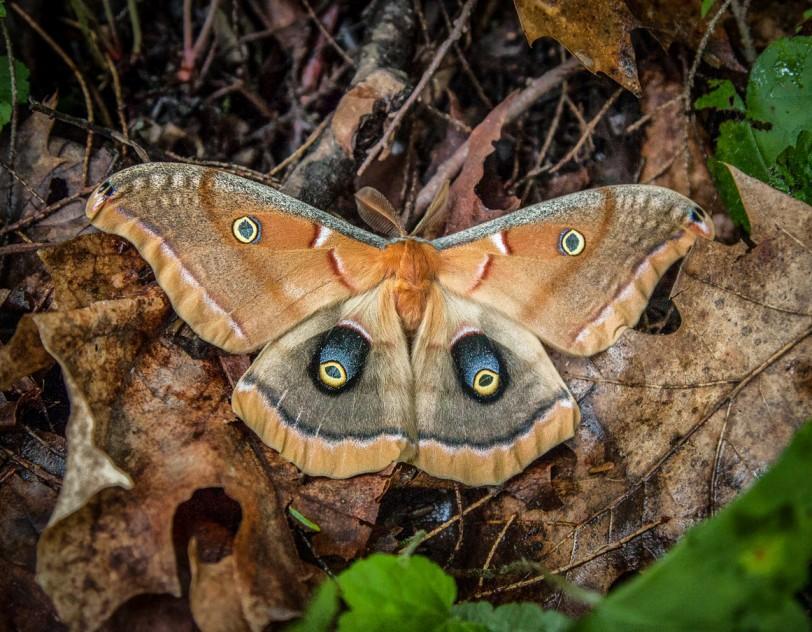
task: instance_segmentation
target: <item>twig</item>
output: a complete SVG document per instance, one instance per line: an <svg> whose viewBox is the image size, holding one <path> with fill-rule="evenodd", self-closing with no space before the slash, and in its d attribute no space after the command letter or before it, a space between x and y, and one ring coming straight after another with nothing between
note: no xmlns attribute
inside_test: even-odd
<svg viewBox="0 0 812 632"><path fill-rule="evenodd" d="M94 112L91 95L83 75L73 61L57 43L52 39L30 15L16 3L8 4L57 54L70 69L79 83L84 99L88 122L92 125L94 121ZM93 143L93 127L87 127L85 149L83 161L81 186L85 186L88 180L90 159Z"/></svg>
<svg viewBox="0 0 812 632"><path fill-rule="evenodd" d="M554 166L550 168L549 172L554 173L575 157L583 145L592 135L597 125L602 119L623 91L625 89L621 87L616 90L605 103L598 112L587 124L581 136L577 142L564 157L561 158Z"/></svg>
<svg viewBox="0 0 812 632"><path fill-rule="evenodd" d="M542 167L543 164L558 128L562 117L564 105L567 97L568 84L565 79L562 84L561 94L558 100L552 121L548 130L541 148L536 158L534 165L531 169L516 185L523 183L525 184L521 197L523 203L526 199L533 179L548 169Z"/></svg>
<svg viewBox="0 0 812 632"><path fill-rule="evenodd" d="M48 204L27 181L20 176L12 166L0 160L0 166L4 169L23 186L23 188L43 206Z"/></svg>
<svg viewBox="0 0 812 632"><path fill-rule="evenodd" d="M16 158L16 139L18 120L17 104L18 96L15 59L12 45L5 20L0 20L0 26L5 44L6 52L8 60L11 94L11 107L10 130L8 154L8 164L13 171ZM13 187L10 182L7 194L7 212L3 214L3 225L12 218L13 193Z"/></svg>
<svg viewBox="0 0 812 632"><path fill-rule="evenodd" d="M397 111L378 142L369 150L364 161L357 172L358 176L362 175L383 150L388 146L392 137L411 108L417 100L444 58L452 44L459 39L466 27L471 12L476 0L466 0L455 23L453 28L448 37L438 49L428 67L424 72L420 80L404 103Z"/></svg>
<svg viewBox="0 0 812 632"><path fill-rule="evenodd" d="M680 101L685 97L682 93L657 106L653 111L652 111L640 117L638 120L626 127L624 133L628 134L634 132L660 112L665 109Z"/></svg>
<svg viewBox="0 0 812 632"><path fill-rule="evenodd" d="M311 19L313 20L323 36L331 46L343 59L347 63L354 68L356 65L354 61L338 43L324 25L314 11L308 0L301 0L302 3Z"/></svg>
<svg viewBox="0 0 812 632"><path fill-rule="evenodd" d="M431 531L424 534L414 542L410 542L410 546L416 548L445 530L468 514L477 509L491 500L501 492L503 488L500 488L490 492L464 509L462 512L457 514Z"/></svg>
<svg viewBox="0 0 812 632"><path fill-rule="evenodd" d="M99 135L106 138L126 145L132 148L138 156L144 162L149 162L150 158L145 149L137 143L115 130L102 126L96 124L91 121L87 120L57 111L40 102L29 98L29 105L32 110L45 114L54 119L58 120Z"/></svg>
<svg viewBox="0 0 812 632"><path fill-rule="evenodd" d="M479 578L477 586L477 590L481 590L484 582L485 577L484 572L487 571L499 545L504 538L507 531L514 521L517 515L514 513L509 517L489 550L482 568L483 573Z"/></svg>
<svg viewBox="0 0 812 632"><path fill-rule="evenodd" d="M177 73L178 79L184 82L189 81L193 75L196 61L207 44L219 3L219 0L210 0L209 9L199 34L194 43L192 43L192 12L191 8L192 0L184 0L183 5L183 48L181 65Z"/></svg>
<svg viewBox="0 0 812 632"><path fill-rule="evenodd" d="M733 402L729 400L723 423L717 442L712 469L712 473L709 488L709 515L712 516L716 514L717 508L716 490L718 479L718 471L724 444L726 431Z"/></svg>
<svg viewBox="0 0 812 632"><path fill-rule="evenodd" d="M57 489L61 488L62 480L49 472L37 464L21 456L19 456L4 446L0 446L0 450L12 461L19 466L27 470L33 474L51 487Z"/></svg>
<svg viewBox="0 0 812 632"><path fill-rule="evenodd" d="M511 123L521 114L532 106L541 96L560 84L570 75L580 68L580 62L575 58L571 58L561 64L533 80L523 89L519 93L514 95L505 115L505 125ZM419 216L426 209L437 194L444 182L452 180L461 169L468 154L470 141L466 140L454 153L450 158L440 165L435 173L418 194L415 206L415 215Z"/></svg>
<svg viewBox="0 0 812 632"><path fill-rule="evenodd" d="M670 519L663 517L656 521L645 525L634 532L614 542L602 546L592 554L580 560L575 561L551 571L549 575L561 575L590 562L608 553L621 548L633 540L656 528ZM546 580L545 574L533 577L489 590L475 593L475 598L481 598L522 588L540 583Z"/></svg>
<svg viewBox="0 0 812 632"><path fill-rule="evenodd" d="M733 0L731 7L740 35L742 45L744 49L744 56L748 63L752 64L755 60L757 55L746 19L747 14L751 0L745 0L740 4L739 0Z"/></svg>
<svg viewBox="0 0 812 632"><path fill-rule="evenodd" d="M142 35L140 23L140 18L137 7L136 0L127 0L128 11L130 18L131 27L133 32L133 39L132 56L137 57L141 55Z"/></svg>
<svg viewBox="0 0 812 632"><path fill-rule="evenodd" d="M122 145L126 155L126 148L130 143L128 128L125 111L125 107L122 95L120 80L117 70L109 54L104 54L113 80L114 95L116 100L117 111L122 134L126 141ZM143 160L143 156L139 157Z"/></svg>
<svg viewBox="0 0 812 632"><path fill-rule="evenodd" d="M328 116L313 130L303 144L301 145L285 159L268 172L268 177L273 177L301 158L306 152L318 139L331 120L331 117Z"/></svg>
<svg viewBox="0 0 812 632"><path fill-rule="evenodd" d="M0 236L8 234L28 227L46 218L65 206L74 202L91 193L95 189L95 185L85 188L77 193L62 199L40 210L33 214L18 221L0 228Z"/></svg>
<svg viewBox="0 0 812 632"><path fill-rule="evenodd" d="M42 242L32 242L30 243L22 243L0 246L0 257L14 254L18 254L40 250L40 249L51 246L53 244Z"/></svg>

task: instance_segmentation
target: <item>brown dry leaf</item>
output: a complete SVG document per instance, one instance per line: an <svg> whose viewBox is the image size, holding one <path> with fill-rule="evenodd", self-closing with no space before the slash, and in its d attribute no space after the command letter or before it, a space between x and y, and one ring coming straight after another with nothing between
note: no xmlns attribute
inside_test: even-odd
<svg viewBox="0 0 812 632"><path fill-rule="evenodd" d="M470 134L468 153L459 174L451 185L448 195L447 216L445 227L445 234L450 234L487 220L495 218L517 208L520 202L518 198L505 194L497 209L488 208L483 202L477 192L477 188L483 178L485 171L485 159L495 151L494 144L501 136L504 123L515 94L505 99L484 118Z"/></svg>
<svg viewBox="0 0 812 632"><path fill-rule="evenodd" d="M684 88L681 82L667 78L661 67L649 67L642 72L644 91L641 101L641 109L644 115L651 115L651 122L647 125L641 153L644 163L639 179L641 183L658 185L673 189L695 200L706 210L715 211L718 207L718 196L706 164L706 157L696 135L700 133L698 127L690 123L686 115L682 96Z"/></svg>
<svg viewBox="0 0 812 632"><path fill-rule="evenodd" d="M675 2L671 0L627 0L629 7L640 23L655 36L667 51L674 42L682 42L694 49L697 49L712 17L722 3L719 3L702 19L698 2ZM715 66L724 66L735 71L746 72L736 58L721 21L709 37L705 51L704 59Z"/></svg>
<svg viewBox="0 0 812 632"><path fill-rule="evenodd" d="M195 573L189 600L200 627L208 631L237 626L238 621L253 631L296 615L302 604L307 575L300 563L274 488L266 473L263 456L236 421L228 403L229 387L216 360L196 360L158 335L169 312L168 300L156 286L139 287L123 270L116 271L114 251L121 242L104 234L83 238L50 253L48 265L54 265L60 304L70 308L31 316L46 349L61 365L72 403L68 429L68 463L59 499L38 547L37 579L52 599L62 620L75 629L96 629L123 604L136 595L167 593L182 596L172 527L177 508L200 490L220 488L240 505L239 527L218 559L192 557L189 563ZM223 607L241 618L218 619L223 610L207 609L208 596L219 590ZM229 594L222 594L222 582L230 572ZM88 266L104 279L81 274Z"/></svg>
<svg viewBox="0 0 812 632"><path fill-rule="evenodd" d="M5 448L0 449L3 461L0 471L0 560L3 571L0 575L0 629L24 632L38 632L42 630L60 630L62 627L47 596L34 580L36 542L45 527L56 500L61 476L64 470L64 439L52 433L29 434L20 433L4 437ZM12 448L16 459L8 459L7 448Z"/></svg>
<svg viewBox="0 0 812 632"><path fill-rule="evenodd" d="M494 565L525 556L537 559L580 585L604 591L665 553L690 526L707 517L745 488L774 461L812 409L812 250L812 208L731 168L752 224L754 247L702 241L691 254L672 294L683 321L676 333L658 336L628 330L614 347L591 359L554 358L580 402L583 418L575 440L553 450L509 484L483 517L483 535L474 559L483 559L494 540L496 527L486 526L516 512L519 534L503 558L495 557ZM540 577L514 584L505 594L507 599L539 598ZM505 591L508 579L486 581L484 593ZM564 610L578 613L580 606L564 603Z"/></svg>
<svg viewBox="0 0 812 632"><path fill-rule="evenodd" d="M18 150L15 162L15 169L20 178L44 200L52 200L78 193L84 187L81 182L84 144L51 135L55 120L45 114L34 111L20 128L16 144ZM75 236L87 226L83 200L78 199L24 231L33 241L60 242ZM23 218L35 213L42 204L36 200L20 182L15 179L13 188L15 204L10 216L16 219ZM89 167L89 183L100 182L113 164L113 153L103 145L93 152ZM57 97L53 97L44 104L55 109L58 103Z"/></svg>
<svg viewBox="0 0 812 632"><path fill-rule="evenodd" d="M635 56L630 34L639 25L623 0L514 0L522 28L530 44L545 36L553 37L563 45L593 73L603 72L637 96L641 92L635 62Z"/></svg>
<svg viewBox="0 0 812 632"><path fill-rule="evenodd" d="M150 274L148 265L138 256L137 251L121 240L105 234L97 233L80 240L67 243L59 247L40 251L39 256L50 274L53 287L53 307L62 310L69 310L88 306L96 301L137 295L143 292L142 279ZM41 344L34 314L27 314L20 320L14 335L7 345L0 347L0 389L8 389L15 380L52 365L53 359Z"/></svg>

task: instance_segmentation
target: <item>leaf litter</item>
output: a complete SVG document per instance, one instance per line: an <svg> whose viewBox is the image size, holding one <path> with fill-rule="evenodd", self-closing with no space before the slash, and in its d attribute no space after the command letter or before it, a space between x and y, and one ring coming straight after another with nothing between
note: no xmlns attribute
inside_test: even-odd
<svg viewBox="0 0 812 632"><path fill-rule="evenodd" d="M17 336L0 349L0 383L32 395L56 373L49 366L58 361L72 402L66 442L57 432L27 431L0 470L0 502L16 511L2 513L0 556L14 570L0 584L18 614L14 624L23 629L59 628L49 597L63 622L80 630L130 624L162 593L188 601L188 614L202 630L259 629L297 616L311 587L327 573L372 550L397 550L415 530L426 529L412 544L455 571L489 568L490 575L460 581L462 597L483 596L495 602L528 599L575 614L585 607L532 575L511 572L510 564L527 557L581 585L605 592L662 555L686 529L724 505L766 469L805 417L812 394L810 283L812 277L810 208L736 171L732 173L753 226L750 242L699 244L688 258L671 294L682 324L673 334L656 336L630 330L607 352L585 360L551 354L579 400L584 419L575 439L553 450L501 488L477 490L434 479L405 465L344 481L306 477L255 438L232 414L227 397L249 358L205 349L192 353L146 265L127 244L105 235L91 235L39 253L48 274L37 269L17 284L37 293L9 289L0 299L32 305L19 324ZM651 116L642 148L645 178L679 190L713 209L717 203L701 156L705 139L690 137L687 149L679 142L689 124L678 96L683 86L662 70L641 66L643 114ZM515 204L492 175L495 139L504 138L502 111L497 108L481 118L469 140L471 152L449 192L448 223L456 229L477 222ZM52 120L34 113L18 170L46 199L56 178L65 179L69 193L79 190L80 145L51 137ZM588 45L592 71L601 70L633 90L639 86L629 33L639 22L649 25L665 45L697 37L692 22L673 34L658 34L636 2L602 25L606 33ZM331 126L344 154L357 153L358 123L376 109L376 99L360 89ZM76 204L49 225L38 224L34 238L58 242L78 231ZM585 25L569 20L574 39L563 31L551 34L572 50L592 38ZM110 165L110 154L94 154L90 178L97 181ZM18 214L30 217L42 204L18 191ZM578 158L575 171L562 171L546 183L548 190L586 171ZM730 44L718 28L707 51L734 69L718 51ZM457 98L450 83L445 88L454 116Z"/></svg>

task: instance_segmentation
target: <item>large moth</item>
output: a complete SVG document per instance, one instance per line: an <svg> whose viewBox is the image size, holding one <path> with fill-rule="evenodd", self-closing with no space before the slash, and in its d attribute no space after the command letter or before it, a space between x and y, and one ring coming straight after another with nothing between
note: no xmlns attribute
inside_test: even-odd
<svg viewBox="0 0 812 632"><path fill-rule="evenodd" d="M131 241L153 269L178 314L203 339L231 353L261 352L236 386L231 400L236 414L268 444L309 474L341 478L382 469L396 460L411 463L431 474L473 485L497 484L517 473L542 454L573 435L580 418L579 407L546 354L543 343L571 355L590 356L610 347L627 327L635 325L660 277L700 237L713 237L711 219L690 200L668 189L628 184L585 191L538 204L463 231L431 241L413 237L381 237L257 183L216 170L181 164L151 163L122 170L100 186L88 200L87 213L93 225Z"/></svg>

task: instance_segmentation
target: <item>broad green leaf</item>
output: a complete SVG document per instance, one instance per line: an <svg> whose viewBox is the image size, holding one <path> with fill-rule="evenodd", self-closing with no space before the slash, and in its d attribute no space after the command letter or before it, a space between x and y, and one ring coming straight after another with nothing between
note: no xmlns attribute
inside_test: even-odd
<svg viewBox="0 0 812 632"><path fill-rule="evenodd" d="M772 165L783 150L796 144L798 136L803 130L812 130L812 37L799 36L779 39L771 44L758 58L752 67L747 90L747 119L753 122L755 138L767 163Z"/></svg>
<svg viewBox="0 0 812 632"><path fill-rule="evenodd" d="M427 631L441 629L451 618L451 607L457 596L456 583L438 565L426 558L419 556L410 557L375 554L354 564L336 578L343 598L350 610L341 615L338 622L338 631L373 630Z"/></svg>
<svg viewBox="0 0 812 632"><path fill-rule="evenodd" d="M573 621L561 613L551 610L546 611L534 603L519 603L507 604L494 608L489 602L467 602L454 606L453 611L456 616L466 621L480 625L489 632L564 632L572 626Z"/></svg>
<svg viewBox="0 0 812 632"><path fill-rule="evenodd" d="M804 131L799 135L797 144L793 147L786 148L778 157L775 164L770 168L770 175L769 182L773 187L809 204L812 204L812 132Z"/></svg>
<svg viewBox="0 0 812 632"><path fill-rule="evenodd" d="M11 120L11 102L12 96L10 70L9 60L7 56L0 56L0 129ZM15 59L15 70L17 93L17 103L23 103L27 101L29 94L29 72L26 66L19 61Z"/></svg>
<svg viewBox="0 0 812 632"><path fill-rule="evenodd" d="M633 580L614 591L574 628L579 631L650 630L810 630L810 622L793 595L807 583L812 547L812 423L806 423L776 464L745 494L712 519L690 530L668 555Z"/></svg>
<svg viewBox="0 0 812 632"><path fill-rule="evenodd" d="M333 580L328 579L319 586L309 604L303 617L294 624L285 628L286 632L327 632L332 629L332 624L339 611L339 591L337 583Z"/></svg>
<svg viewBox="0 0 812 632"><path fill-rule="evenodd" d="M744 103L730 80L710 80L709 83L711 90L707 93L696 100L695 105L695 109L706 109L710 108L722 111L728 111L745 112L745 107Z"/></svg>

